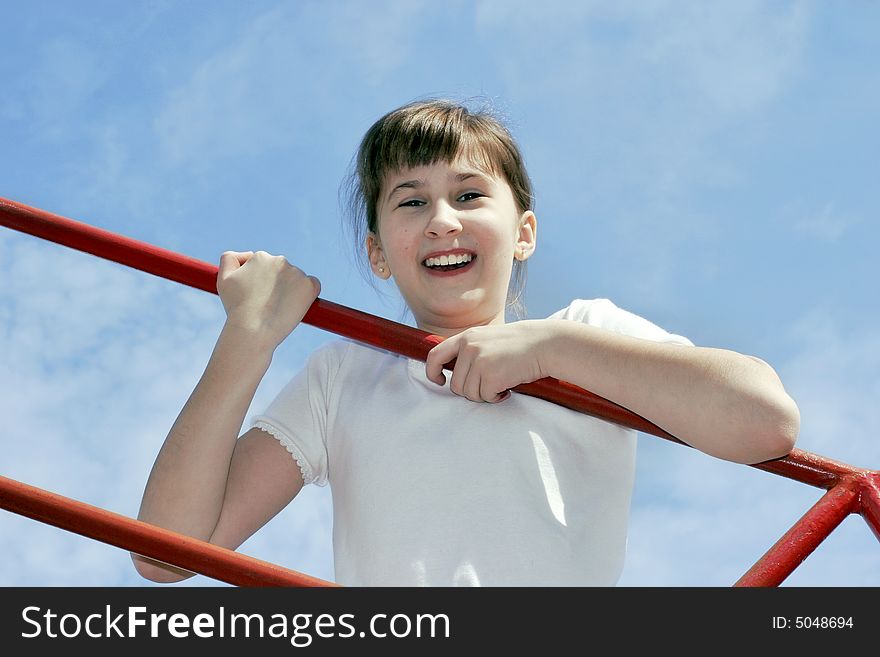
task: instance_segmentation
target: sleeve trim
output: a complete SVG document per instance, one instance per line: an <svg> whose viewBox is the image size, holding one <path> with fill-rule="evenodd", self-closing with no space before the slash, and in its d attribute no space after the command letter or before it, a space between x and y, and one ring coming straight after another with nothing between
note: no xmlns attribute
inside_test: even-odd
<svg viewBox="0 0 880 657"><path fill-rule="evenodd" d="M300 469L304 484L309 484L313 483L319 486L326 486L326 480L318 482L313 474L311 466L298 446L284 433L272 425L264 421L257 421L253 423L253 428L258 428L268 433L277 439L281 444L291 455Z"/></svg>

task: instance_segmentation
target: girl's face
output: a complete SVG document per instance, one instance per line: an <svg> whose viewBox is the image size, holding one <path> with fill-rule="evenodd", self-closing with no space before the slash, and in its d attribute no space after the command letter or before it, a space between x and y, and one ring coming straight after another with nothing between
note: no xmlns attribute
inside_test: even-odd
<svg viewBox="0 0 880 657"><path fill-rule="evenodd" d="M371 233L365 242L374 273L381 278L393 277L421 329L447 337L473 326L503 323L506 297L514 258L525 261L535 248L536 218L532 211L519 213L507 181L485 172L463 160L407 169L387 175L377 206L379 236Z"/></svg>

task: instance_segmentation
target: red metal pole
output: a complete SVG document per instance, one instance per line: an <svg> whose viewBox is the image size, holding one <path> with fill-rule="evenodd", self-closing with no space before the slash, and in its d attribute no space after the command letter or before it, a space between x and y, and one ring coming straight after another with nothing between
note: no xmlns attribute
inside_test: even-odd
<svg viewBox="0 0 880 657"><path fill-rule="evenodd" d="M855 478L846 478L824 494L820 500L809 510L800 519L775 545L734 584L739 587L778 586L799 564L803 562L843 519L858 508L859 484Z"/></svg>
<svg viewBox="0 0 880 657"><path fill-rule="evenodd" d="M870 473L866 476L862 486L860 500L862 516L871 528L878 540L880 540L880 472L875 471Z"/></svg>
<svg viewBox="0 0 880 657"><path fill-rule="evenodd" d="M290 587L322 587L338 585L263 561L190 537L96 507L0 476L0 507L21 515L149 557L238 586L249 587L285 586Z"/></svg>
<svg viewBox="0 0 880 657"><path fill-rule="evenodd" d="M786 457L752 465L754 467L821 488L830 489L843 477L863 475L869 471L819 455L795 448Z"/></svg>

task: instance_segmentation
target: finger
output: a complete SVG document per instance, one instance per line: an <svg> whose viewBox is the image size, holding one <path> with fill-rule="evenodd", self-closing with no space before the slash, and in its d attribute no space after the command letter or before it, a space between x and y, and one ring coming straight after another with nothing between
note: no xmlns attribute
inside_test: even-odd
<svg viewBox="0 0 880 657"><path fill-rule="evenodd" d="M309 275L308 277L312 282L315 289L315 294L316 296L320 295L321 289L321 285L320 281L317 277Z"/></svg>
<svg viewBox="0 0 880 657"><path fill-rule="evenodd" d="M457 345L454 338L449 338L431 349L428 353L426 359L426 377L439 385L445 385L446 381L446 377L443 373L443 366L454 358L457 354Z"/></svg>
<svg viewBox="0 0 880 657"><path fill-rule="evenodd" d="M485 402L492 399L496 396L494 391L489 392L487 397L483 392L489 389L484 382L484 378L479 367L474 367L475 363L472 361L467 373L467 378L464 383L464 396L472 401Z"/></svg>
<svg viewBox="0 0 880 657"><path fill-rule="evenodd" d="M458 354L449 382L450 391L458 395L467 397L465 388L471 363L465 354Z"/></svg>
<svg viewBox="0 0 880 657"><path fill-rule="evenodd" d="M482 386L480 374L476 370L476 368L470 367L467 373L467 377L464 383L464 393L466 397L472 401L479 402L483 402L484 400L481 391Z"/></svg>
<svg viewBox="0 0 880 657"><path fill-rule="evenodd" d="M225 251L221 255L218 273L224 274L224 275L236 270L249 260L253 255L252 251L245 252Z"/></svg>
<svg viewBox="0 0 880 657"><path fill-rule="evenodd" d="M218 277L224 277L233 271L239 268L240 264L236 252L230 251L226 251L221 255L218 270Z"/></svg>
<svg viewBox="0 0 880 657"><path fill-rule="evenodd" d="M498 403L505 400L510 396L510 390L505 390L498 392L485 383L482 383L481 388L481 396L486 402L493 403Z"/></svg>

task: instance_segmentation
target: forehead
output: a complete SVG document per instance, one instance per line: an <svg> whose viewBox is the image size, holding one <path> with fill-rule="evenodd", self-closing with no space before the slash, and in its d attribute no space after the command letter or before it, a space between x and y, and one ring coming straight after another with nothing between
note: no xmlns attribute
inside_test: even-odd
<svg viewBox="0 0 880 657"><path fill-rule="evenodd" d="M383 190L390 191L392 187L403 181L410 180L423 180L429 177L442 176L447 176L452 179L466 175L475 175L486 179L493 183L502 181L496 173L481 163L469 158L459 157L452 161L439 161L429 164L402 167L397 169L388 170L384 176L383 185Z"/></svg>

